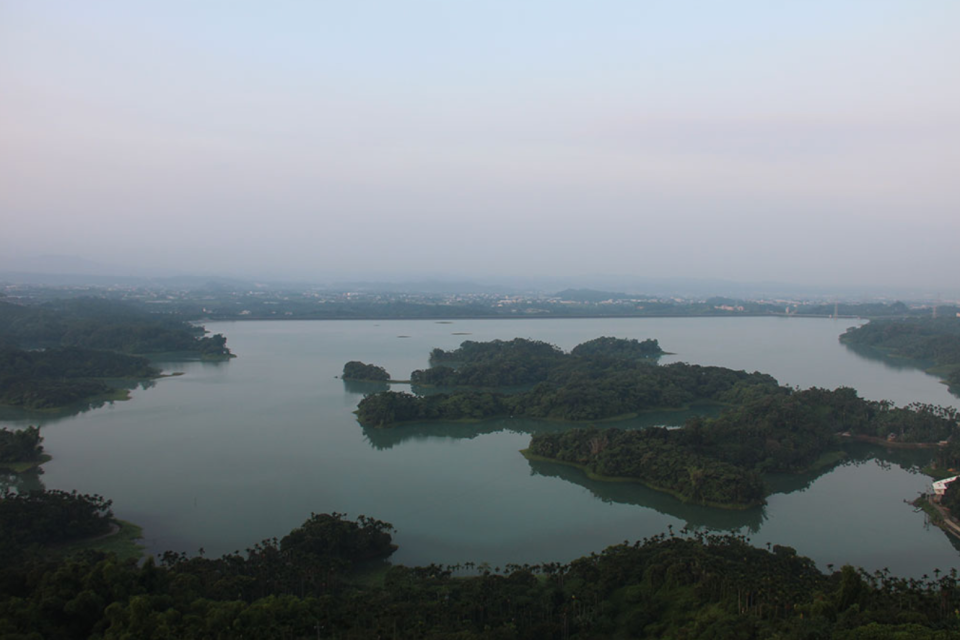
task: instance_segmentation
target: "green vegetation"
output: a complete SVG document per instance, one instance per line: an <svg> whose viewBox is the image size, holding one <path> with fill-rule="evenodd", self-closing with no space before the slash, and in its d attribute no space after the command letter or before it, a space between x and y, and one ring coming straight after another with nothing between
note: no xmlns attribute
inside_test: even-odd
<svg viewBox="0 0 960 640"><path fill-rule="evenodd" d="M600 338L575 347L569 354L548 343L520 339L483 343L467 341L454 351L433 350L430 370L413 372L412 382L471 387L450 392L425 395L386 391L365 396L357 407L358 422L365 427L384 428L407 422L475 420L506 415L574 421L597 421L662 407L681 407L695 401L710 401L728 406L715 418L692 417L681 429L648 428L640 431L580 429L534 435L526 454L577 466L596 479L637 481L692 503L741 509L763 502L766 492L762 478L767 473L802 473L838 463L845 455L840 449L840 434L904 444L929 443L955 440L960 413L949 407L915 404L900 409L887 402L865 401L851 388L796 390L781 386L769 375L679 363L660 367L647 356L660 351L658 342ZM504 390L518 385L529 385L510 394Z"/></svg>
<svg viewBox="0 0 960 640"><path fill-rule="evenodd" d="M960 516L960 482L954 481L949 484L944 494L941 498L941 505L950 510L955 518Z"/></svg>
<svg viewBox="0 0 960 640"><path fill-rule="evenodd" d="M110 394L115 389L102 380L106 378L151 378L159 375L159 369L151 366L146 358L108 351L76 347L62 347L35 351L29 351L13 348L0 348L0 404L23 407L29 409L46 409L60 407L97 396Z"/></svg>
<svg viewBox="0 0 960 640"><path fill-rule="evenodd" d="M121 303L88 298L52 302L38 307L23 307L0 301L0 404L38 410L52 409L100 398L115 399L127 397L127 392L117 388L108 381L119 378L140 379L157 377L161 372L140 355L176 352L193 355L204 360L220 360L232 357L223 335L203 336L203 329L172 317L152 315Z"/></svg>
<svg viewBox="0 0 960 640"><path fill-rule="evenodd" d="M657 357L665 353L660 347L657 339L647 339L641 342L635 339L621 339L609 337L601 337L583 343L577 346L571 351L571 355L582 357L603 357L633 359L638 358L650 358Z"/></svg>
<svg viewBox="0 0 960 640"><path fill-rule="evenodd" d="M7 466L17 464L26 465L26 468L31 468L50 458L43 453L42 438L38 427L30 426L24 429L14 430L0 429L0 466ZM26 469L16 469L19 472Z"/></svg>
<svg viewBox="0 0 960 640"><path fill-rule="evenodd" d="M671 493L686 501L712 506L747 507L761 501L766 493L761 478L765 473L802 473L838 462L844 455L839 448L840 432L874 436L895 430L900 441L917 442L950 438L958 432L957 413L953 409L924 405L896 408L887 403L862 400L850 387L831 391L816 388L800 391L783 388L727 409L715 418L692 418L680 429L649 428L639 431L580 429L533 435L528 451L538 457L579 466L598 478L628 478Z"/></svg>
<svg viewBox="0 0 960 640"><path fill-rule="evenodd" d="M0 497L0 558L5 561L35 546L51 546L109 533L113 516L111 509L111 502L98 495L91 495L52 490L48 491L30 491L26 493L7 493Z"/></svg>
<svg viewBox="0 0 960 640"><path fill-rule="evenodd" d="M382 367L357 361L350 361L345 364L343 370L342 379L346 380L367 381L390 381L390 374Z"/></svg>
<svg viewBox="0 0 960 640"><path fill-rule="evenodd" d="M895 320L873 320L865 325L848 329L840 338L841 342L853 346L868 347L886 352L895 356L933 363L935 367L928 371L944 376L954 394L960 394L960 317L942 317L938 318L911 318Z"/></svg>
<svg viewBox="0 0 960 640"><path fill-rule="evenodd" d="M881 572L870 575L849 566L827 575L789 547L755 548L740 536L662 536L614 546L570 562L490 568L473 565L410 567L396 565L371 574L364 563L388 556L393 550L390 524L363 517L354 522L334 514L314 516L283 539L266 540L248 550L214 559L171 553L141 563L94 551L72 556L21 554L4 563L0 583L0 635L6 637L190 639L226 637L447 638L822 638L953 638L960 632L960 584L955 571L922 580L906 580ZM480 573L471 577L456 577L463 569Z"/></svg>
<svg viewBox="0 0 960 640"><path fill-rule="evenodd" d="M143 355L174 352L189 353L205 358L231 357L223 335L205 336L203 328L188 323L172 315L152 314L125 303L95 298L77 298L56 301L33 307L26 307L0 301L0 336L5 342L27 348L77 347Z"/></svg>
<svg viewBox="0 0 960 640"><path fill-rule="evenodd" d="M130 560L138 560L143 557L144 546L138 542L143 538L142 527L126 521L114 519L112 526L118 529L90 539L85 539L65 544L52 550L55 554L66 557L87 551L93 551L106 554L111 554L121 561Z"/></svg>
<svg viewBox="0 0 960 640"><path fill-rule="evenodd" d="M452 387L473 387L448 394L415 395L389 391L368 396L360 402L357 413L359 422L366 426L388 427L404 421L477 419L507 415L570 421L603 420L655 409L683 407L694 401L732 402L780 388L775 379L768 375L681 363L659 366L647 356L660 350L656 341L619 340L604 338L581 344L568 354L547 343L517 338L511 341L464 342L459 349L448 353L436 348L431 354L432 368L411 373L413 384ZM619 346L623 348L621 356L613 357ZM532 386L514 393L502 392Z"/></svg>

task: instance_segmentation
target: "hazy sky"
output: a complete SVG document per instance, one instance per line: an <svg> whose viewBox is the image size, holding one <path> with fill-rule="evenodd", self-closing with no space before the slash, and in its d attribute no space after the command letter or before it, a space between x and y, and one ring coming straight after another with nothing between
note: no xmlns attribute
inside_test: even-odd
<svg viewBox="0 0 960 640"><path fill-rule="evenodd" d="M23 257L55 253L144 268L267 276L467 276L486 281L512 273L543 275L629 274L821 283L955 286L960 264L960 3L955 0L703 1L436 0L77 2L0 0L0 256L5 264Z"/></svg>

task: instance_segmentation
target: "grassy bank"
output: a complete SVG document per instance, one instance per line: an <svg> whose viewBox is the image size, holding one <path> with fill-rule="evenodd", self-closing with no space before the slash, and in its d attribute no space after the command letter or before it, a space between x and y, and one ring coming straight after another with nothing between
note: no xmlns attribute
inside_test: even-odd
<svg viewBox="0 0 960 640"><path fill-rule="evenodd" d="M57 549L57 552L66 555L86 550L92 550L115 554L120 560L133 559L139 559L143 554L144 547L136 542L142 538L142 527L123 520L116 520L117 530L109 535L71 543Z"/></svg>
<svg viewBox="0 0 960 640"><path fill-rule="evenodd" d="M41 465L51 460L53 457L47 454L42 454L38 460L21 462L8 462L0 463L0 470L2 470L18 474L27 472L36 469Z"/></svg>

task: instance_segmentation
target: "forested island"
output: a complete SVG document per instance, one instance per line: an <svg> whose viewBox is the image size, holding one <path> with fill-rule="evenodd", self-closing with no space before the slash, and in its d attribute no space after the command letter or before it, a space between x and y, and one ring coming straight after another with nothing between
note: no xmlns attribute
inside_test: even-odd
<svg viewBox="0 0 960 640"><path fill-rule="evenodd" d="M383 382L390 380L390 374L382 367L357 361L350 361L345 364L342 373L342 379L356 381Z"/></svg>
<svg viewBox="0 0 960 640"><path fill-rule="evenodd" d="M780 384L770 375L680 363L658 366L655 356L663 352L656 340L637 341L603 337L579 345L567 353L547 343L522 339L482 343L466 341L455 351L434 350L430 357L432 368L411 373L412 383L455 388L447 393L416 394L384 391L363 397L357 408L358 421L367 427L388 428L408 422L479 419L507 416L582 422L613 419L655 409L678 408L705 401L724 407L715 418L693 417L678 429L652 428L633 430L582 428L534 435L525 453L530 457L575 465L597 479L635 481L693 503L728 508L744 508L762 503L767 495L763 474L782 472L799 473L837 462L843 457L842 437L913 445L955 441L960 416L951 408L917 404L899 408L888 402L862 400L852 388L798 390Z"/></svg>
<svg viewBox="0 0 960 640"><path fill-rule="evenodd" d="M127 393L110 381L117 379L147 379L159 376L161 372L146 357L171 354L208 360L223 360L232 357L223 335L205 336L203 328L172 317L150 314L126 304L91 298L79 298L48 303L37 307L26 307L0 301L0 404L35 410L56 408L100 397L114 399L127 397Z"/></svg>
<svg viewBox="0 0 960 640"><path fill-rule="evenodd" d="M110 526L110 502L102 498L54 491L0 498L0 636L9 637L189 639L218 637L455 638L809 638L830 637L842 639L893 638L944 640L960 634L960 587L955 570L919 580L899 578L881 570L871 575L848 565L825 574L789 547L756 548L740 536L672 533L620 544L567 563L497 567L473 565L410 567L383 563L394 550L391 524L362 516L353 521L338 513L314 515L288 534L218 558L168 553L141 563L94 550L66 557L55 548L64 541L97 535Z"/></svg>
<svg viewBox="0 0 960 640"><path fill-rule="evenodd" d="M407 421L475 419L503 416L519 416L570 421L597 420L627 417L646 410L683 407L694 401L735 402L741 395L753 393L755 387L778 386L776 380L769 375L679 363L663 366L656 365L656 356L662 353L657 342L600 338L577 346L569 354L545 342L519 339L482 343L467 341L456 351L434 350L431 355L432 368L412 372L410 378L416 391L419 385L454 389L448 393L415 394L388 391L367 396L359 404L357 414L361 425L387 427ZM624 348L615 355L617 345Z"/></svg>
<svg viewBox="0 0 960 640"><path fill-rule="evenodd" d="M934 318L876 319L862 326L849 328L839 339L842 343L855 347L867 347L897 357L916 360L933 366L927 371L943 376L953 394L960 395L960 316Z"/></svg>

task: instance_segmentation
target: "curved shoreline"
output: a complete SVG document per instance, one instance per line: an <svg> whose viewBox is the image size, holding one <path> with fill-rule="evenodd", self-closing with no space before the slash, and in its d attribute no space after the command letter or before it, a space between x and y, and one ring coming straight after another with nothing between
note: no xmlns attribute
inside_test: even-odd
<svg viewBox="0 0 960 640"><path fill-rule="evenodd" d="M693 410L694 406L712 406L721 407L733 405L712 401L700 401L679 407L651 408L604 418L597 418L585 420L569 420L561 418L543 417L508 414L500 414L475 418L441 419L431 419L413 420L393 422L382 425L374 425L359 423L364 428L389 429L406 425L446 423L453 424L474 424L489 421L516 419L584 427L596 424L606 424L622 422L638 418L642 415L656 413L674 413ZM358 410L353 410L354 415L358 414Z"/></svg>
<svg viewBox="0 0 960 640"><path fill-rule="evenodd" d="M12 473L17 475L27 473L31 471L39 469L41 465L53 459L50 454L43 453L38 460L30 461L0 462L0 472Z"/></svg>
<svg viewBox="0 0 960 640"><path fill-rule="evenodd" d="M730 510L746 510L766 504L766 500L746 504L738 503L720 503L709 501L696 501L689 499L676 491L656 485L643 479L630 477L606 476L597 474L584 465L550 458L531 453L528 448L518 451L528 460L538 461L558 464L572 467L583 471L589 479L604 482L611 482L639 484L653 490L669 494L684 503L701 506Z"/></svg>

